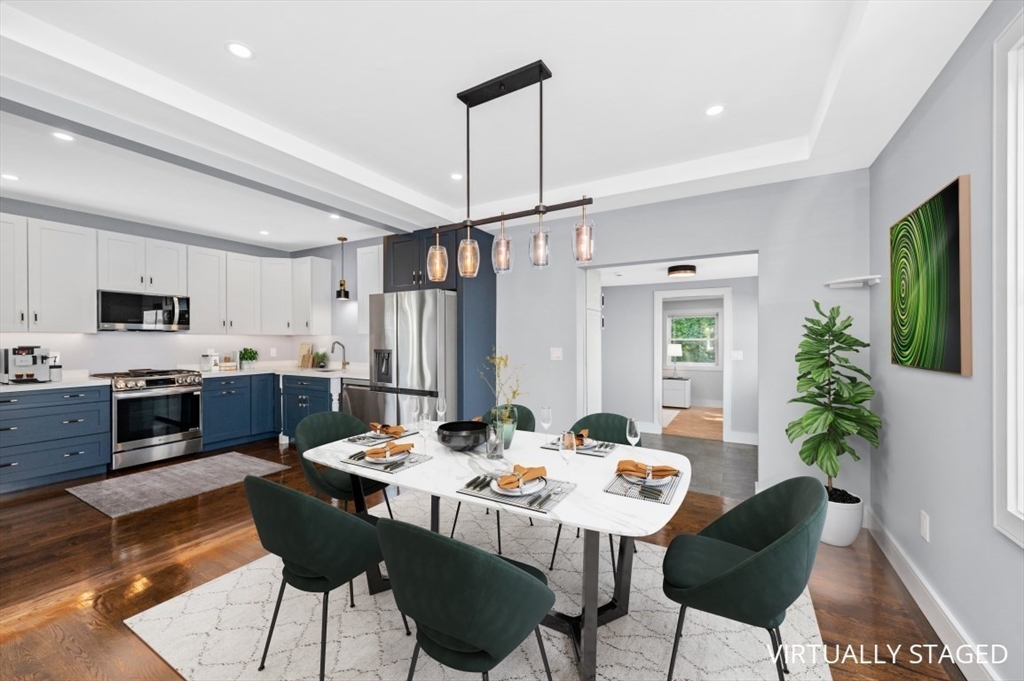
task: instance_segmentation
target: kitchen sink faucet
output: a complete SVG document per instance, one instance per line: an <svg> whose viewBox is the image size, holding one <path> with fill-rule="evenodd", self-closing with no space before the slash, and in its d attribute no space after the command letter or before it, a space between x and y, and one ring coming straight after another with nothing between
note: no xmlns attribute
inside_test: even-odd
<svg viewBox="0 0 1024 681"><path fill-rule="evenodd" d="M349 363L346 358L346 349L344 344L338 341L334 341L331 346L331 353L334 353L335 346L340 346L342 351L342 370L346 369L349 365Z"/></svg>

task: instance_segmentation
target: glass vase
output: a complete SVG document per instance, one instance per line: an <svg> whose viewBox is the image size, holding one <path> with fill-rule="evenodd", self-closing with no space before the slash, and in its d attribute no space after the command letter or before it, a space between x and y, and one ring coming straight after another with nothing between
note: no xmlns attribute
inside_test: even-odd
<svg viewBox="0 0 1024 681"><path fill-rule="evenodd" d="M505 450L510 448L517 425L517 410L515 406L500 405L491 409L491 421L500 432Z"/></svg>

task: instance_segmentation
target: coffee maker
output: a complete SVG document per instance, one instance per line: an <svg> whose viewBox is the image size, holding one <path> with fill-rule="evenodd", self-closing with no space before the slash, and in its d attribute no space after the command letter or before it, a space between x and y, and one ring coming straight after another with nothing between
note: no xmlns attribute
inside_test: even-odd
<svg viewBox="0 0 1024 681"><path fill-rule="evenodd" d="M3 348L2 353L2 360L0 378L0 383L6 384L17 383L45 383L51 381L51 371L49 350L38 346L19 346L12 348Z"/></svg>

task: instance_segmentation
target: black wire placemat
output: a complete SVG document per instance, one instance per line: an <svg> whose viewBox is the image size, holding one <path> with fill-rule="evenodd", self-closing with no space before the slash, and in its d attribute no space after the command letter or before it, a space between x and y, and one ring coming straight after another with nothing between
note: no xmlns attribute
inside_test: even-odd
<svg viewBox="0 0 1024 681"><path fill-rule="evenodd" d="M616 475L603 491L629 498L664 504L668 504L680 482L681 474L674 475L671 482L663 486L646 486L628 481L622 475ZM641 494L641 489L647 490L652 494L658 492L662 493L656 498L646 493Z"/></svg>
<svg viewBox="0 0 1024 681"><path fill-rule="evenodd" d="M413 453L408 457L400 461L396 461L389 464L376 464L368 463L365 458L365 452L359 452L350 456L342 459L345 463L370 469L391 473L403 471L432 459L430 455L419 453Z"/></svg>
<svg viewBox="0 0 1024 681"><path fill-rule="evenodd" d="M546 487L537 494L522 497L505 495L493 491L490 486L490 477L488 483L483 489L468 489L464 487L458 490L459 493L526 509L545 513L552 509L576 488L577 484L548 478Z"/></svg>

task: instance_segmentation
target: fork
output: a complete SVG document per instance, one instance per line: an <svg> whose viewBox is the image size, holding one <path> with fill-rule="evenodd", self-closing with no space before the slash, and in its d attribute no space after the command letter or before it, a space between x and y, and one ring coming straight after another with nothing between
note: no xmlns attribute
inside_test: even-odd
<svg viewBox="0 0 1024 681"><path fill-rule="evenodd" d="M565 485L560 484L560 485L547 494L537 498L537 499L528 503L527 506L537 508L542 508L543 504L547 502L551 498L561 492Z"/></svg>

